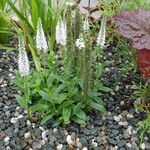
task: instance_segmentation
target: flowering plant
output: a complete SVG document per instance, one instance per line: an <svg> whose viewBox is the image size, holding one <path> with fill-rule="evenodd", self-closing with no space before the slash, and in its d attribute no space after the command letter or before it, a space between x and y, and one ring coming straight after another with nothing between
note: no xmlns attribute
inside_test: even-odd
<svg viewBox="0 0 150 150"><path fill-rule="evenodd" d="M39 61L41 65L41 69L35 72L32 68L29 73L29 63L25 49L23 38L19 38L19 71L20 75L17 78L16 83L18 87L22 90L22 96L15 96L23 108L27 109L31 118L33 112L39 112L42 119L40 123L44 123L48 121L53 118L57 118L51 124L56 125L62 123L66 124L72 121L82 124L85 124L87 120L86 111L90 110L95 109L102 112L106 112L103 101L101 100L100 95L101 95L100 91L111 91L111 89L104 87L102 83L98 79L102 76L97 72L102 72L102 67L96 66L96 73L94 72L92 64L95 60L91 60L94 54L91 49L92 47L92 40L91 40L89 27L90 25L88 19L81 14L79 8L76 9L75 14L75 18L72 19L72 11L70 6L67 6L66 11L64 17L60 18L57 23L55 27L56 33L56 41L58 45L58 51L56 54L51 48L51 44L47 40L42 23L40 17L37 24L37 29L35 37L36 51ZM101 51L104 45L106 28L106 19L104 19L104 22L101 26L101 33L97 39L103 39L99 41L97 49L103 40L101 48L99 48ZM27 85L22 89L22 84ZM23 77L27 80L22 80Z"/></svg>

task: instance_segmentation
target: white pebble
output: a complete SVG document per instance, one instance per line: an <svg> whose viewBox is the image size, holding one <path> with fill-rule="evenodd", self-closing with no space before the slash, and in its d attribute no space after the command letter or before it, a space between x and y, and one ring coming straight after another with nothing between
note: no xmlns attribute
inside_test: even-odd
<svg viewBox="0 0 150 150"><path fill-rule="evenodd" d="M146 136L145 138L144 136L144 140L147 141L150 139Z"/></svg>
<svg viewBox="0 0 150 150"><path fill-rule="evenodd" d="M85 147L81 150L89 150L87 149L89 148Z"/></svg>
<svg viewBox="0 0 150 150"><path fill-rule="evenodd" d="M111 92L111 95L115 95L115 93L113 92Z"/></svg>
<svg viewBox="0 0 150 150"><path fill-rule="evenodd" d="M46 143L46 141L45 140L41 140L41 145L45 145Z"/></svg>
<svg viewBox="0 0 150 150"><path fill-rule="evenodd" d="M122 100L120 103L121 106L124 106L125 104L124 100L123 102Z"/></svg>
<svg viewBox="0 0 150 150"><path fill-rule="evenodd" d="M92 147L95 148L98 146L98 143L93 141L92 143Z"/></svg>
<svg viewBox="0 0 150 150"><path fill-rule="evenodd" d="M19 115L19 112L16 111L14 115L16 117L20 116Z"/></svg>
<svg viewBox="0 0 150 150"><path fill-rule="evenodd" d="M57 128L54 128L53 131L54 133L57 132Z"/></svg>
<svg viewBox="0 0 150 150"><path fill-rule="evenodd" d="M13 119L12 117L10 121L13 125L14 124L17 122L17 118L13 117Z"/></svg>
<svg viewBox="0 0 150 150"><path fill-rule="evenodd" d="M32 123L32 127L35 128L35 123Z"/></svg>
<svg viewBox="0 0 150 150"><path fill-rule="evenodd" d="M109 68L105 68L106 73L107 72L110 72L110 69Z"/></svg>
<svg viewBox="0 0 150 150"><path fill-rule="evenodd" d="M16 118L20 119L24 117L23 115L20 115Z"/></svg>
<svg viewBox="0 0 150 150"><path fill-rule="evenodd" d="M127 143L127 145L129 148L133 148L132 147L131 143Z"/></svg>
<svg viewBox="0 0 150 150"><path fill-rule="evenodd" d="M126 130L129 135L132 135L132 127L130 126L129 125L127 130Z"/></svg>
<svg viewBox="0 0 150 150"><path fill-rule="evenodd" d="M128 122L126 121L122 122L119 122L119 125L126 126L128 125Z"/></svg>
<svg viewBox="0 0 150 150"><path fill-rule="evenodd" d="M127 118L130 118L131 119L135 117L131 114L127 114Z"/></svg>
<svg viewBox="0 0 150 150"><path fill-rule="evenodd" d="M114 120L118 122L120 121L120 117L116 116L114 116Z"/></svg>
<svg viewBox="0 0 150 150"><path fill-rule="evenodd" d="M145 148L145 143L141 143L143 144L140 144L141 149L144 150L145 150L146 146Z"/></svg>
<svg viewBox="0 0 150 150"><path fill-rule="evenodd" d="M66 140L68 144L72 144L73 140L72 142L71 135L68 135L66 139Z"/></svg>
<svg viewBox="0 0 150 150"><path fill-rule="evenodd" d="M63 146L64 145L60 144L57 146L57 150L62 150Z"/></svg>
<svg viewBox="0 0 150 150"><path fill-rule="evenodd" d="M31 137L31 133L29 132L28 132L24 134L24 138L27 139Z"/></svg>
<svg viewBox="0 0 150 150"><path fill-rule="evenodd" d="M44 128L40 126L39 129L43 131L45 131L45 129Z"/></svg>
<svg viewBox="0 0 150 150"><path fill-rule="evenodd" d="M118 89L121 87L117 86L116 86L115 90L116 92L120 90Z"/></svg>
<svg viewBox="0 0 150 150"><path fill-rule="evenodd" d="M112 53L109 52L108 55L111 56L112 56Z"/></svg>
<svg viewBox="0 0 150 150"><path fill-rule="evenodd" d="M46 130L42 132L42 139L47 139L47 136L46 138L47 134L47 132L50 130Z"/></svg>
<svg viewBox="0 0 150 150"><path fill-rule="evenodd" d="M8 136L4 138L4 142L6 143L10 140L10 136L9 138Z"/></svg>
<svg viewBox="0 0 150 150"><path fill-rule="evenodd" d="M31 124L30 120L27 120L27 125L30 126L31 126Z"/></svg>
<svg viewBox="0 0 150 150"><path fill-rule="evenodd" d="M18 105L16 108L16 111L21 109L20 108Z"/></svg>
<svg viewBox="0 0 150 150"><path fill-rule="evenodd" d="M13 150L8 146L7 145L6 150Z"/></svg>

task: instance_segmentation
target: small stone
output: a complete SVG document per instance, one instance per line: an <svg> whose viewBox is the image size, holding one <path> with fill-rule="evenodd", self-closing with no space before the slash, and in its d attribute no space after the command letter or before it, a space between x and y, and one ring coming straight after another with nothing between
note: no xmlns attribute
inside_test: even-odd
<svg viewBox="0 0 150 150"><path fill-rule="evenodd" d="M120 121L120 117L116 116L114 116L114 120L118 122Z"/></svg>
<svg viewBox="0 0 150 150"><path fill-rule="evenodd" d="M45 131L45 129L44 128L40 126L39 129L42 129L40 130Z"/></svg>
<svg viewBox="0 0 150 150"><path fill-rule="evenodd" d="M143 140L148 141L149 138L147 136L143 138L145 139Z"/></svg>
<svg viewBox="0 0 150 150"><path fill-rule="evenodd" d="M54 133L57 132L57 128L54 128L53 131Z"/></svg>
<svg viewBox="0 0 150 150"><path fill-rule="evenodd" d="M34 149L41 149L42 145L41 146L40 142L33 142L32 147Z"/></svg>
<svg viewBox="0 0 150 150"><path fill-rule="evenodd" d="M126 141L124 140L120 140L122 141L119 141L118 145L120 148L124 146L125 144L126 146Z"/></svg>
<svg viewBox="0 0 150 150"><path fill-rule="evenodd" d="M142 150L145 150L146 146L145 148L145 143L141 143L140 146Z"/></svg>
<svg viewBox="0 0 150 150"><path fill-rule="evenodd" d="M130 126L127 127L129 128L125 131L127 131L129 135L132 135L132 127Z"/></svg>
<svg viewBox="0 0 150 150"><path fill-rule="evenodd" d="M54 135L50 135L52 136L49 136L49 140L51 143L55 143L53 142L57 141L57 139Z"/></svg>
<svg viewBox="0 0 150 150"><path fill-rule="evenodd" d="M88 150L88 148L87 147L83 147L83 149L81 150Z"/></svg>
<svg viewBox="0 0 150 150"><path fill-rule="evenodd" d="M76 147L80 149L82 149L82 143L78 141L77 143L76 141Z"/></svg>
<svg viewBox="0 0 150 150"><path fill-rule="evenodd" d="M46 130L42 132L42 139L47 139L47 134L49 130Z"/></svg>
<svg viewBox="0 0 150 150"><path fill-rule="evenodd" d="M20 115L19 112L16 111L14 115L16 117L18 117Z"/></svg>
<svg viewBox="0 0 150 150"><path fill-rule="evenodd" d="M111 146L110 145L110 150L118 150L118 146L113 147Z"/></svg>
<svg viewBox="0 0 150 150"><path fill-rule="evenodd" d="M68 135L66 138L66 140L68 144L72 144L73 141L72 140L71 135Z"/></svg>
<svg viewBox="0 0 150 150"><path fill-rule="evenodd" d="M109 68L105 68L105 72L110 72L110 69Z"/></svg>
<svg viewBox="0 0 150 150"><path fill-rule="evenodd" d="M77 136L75 132L74 132L70 134L72 135L71 136L72 140L74 140L75 142L76 136Z"/></svg>
<svg viewBox="0 0 150 150"><path fill-rule="evenodd" d="M32 127L35 128L35 123L32 123Z"/></svg>
<svg viewBox="0 0 150 150"><path fill-rule="evenodd" d="M94 148L98 147L98 143L93 141L91 145L92 145L93 149Z"/></svg>
<svg viewBox="0 0 150 150"><path fill-rule="evenodd" d="M127 118L131 119L135 117L131 114L127 114Z"/></svg>
<svg viewBox="0 0 150 150"><path fill-rule="evenodd" d="M116 86L115 90L116 92L120 90L118 89L121 87L117 86Z"/></svg>
<svg viewBox="0 0 150 150"><path fill-rule="evenodd" d="M41 140L41 145L45 145L46 143L46 141L45 140Z"/></svg>
<svg viewBox="0 0 150 150"><path fill-rule="evenodd" d="M120 133L119 132L118 130L112 130L113 135L116 136Z"/></svg>
<svg viewBox="0 0 150 150"><path fill-rule="evenodd" d="M128 124L128 122L126 121L122 122L119 122L119 125L123 126L127 126Z"/></svg>
<svg viewBox="0 0 150 150"><path fill-rule="evenodd" d="M4 142L6 143L10 140L10 136L9 138L8 136L4 138Z"/></svg>
<svg viewBox="0 0 150 150"><path fill-rule="evenodd" d="M28 119L27 121L27 125L30 126L31 126L31 123Z"/></svg>
<svg viewBox="0 0 150 150"><path fill-rule="evenodd" d="M14 130L14 134L18 134L19 133L19 129L17 128Z"/></svg>
<svg viewBox="0 0 150 150"><path fill-rule="evenodd" d="M132 147L131 143L127 143L128 144L126 144L128 148L129 146L130 150Z"/></svg>
<svg viewBox="0 0 150 150"><path fill-rule="evenodd" d="M8 146L7 145L6 150L13 150Z"/></svg>
<svg viewBox="0 0 150 150"><path fill-rule="evenodd" d="M18 105L16 108L16 111L20 110L20 107Z"/></svg>
<svg viewBox="0 0 150 150"><path fill-rule="evenodd" d="M31 137L31 133L29 132L28 132L24 134L24 138L27 139Z"/></svg>
<svg viewBox="0 0 150 150"><path fill-rule="evenodd" d="M145 143L145 148L148 150L150 150L150 143L146 142Z"/></svg>
<svg viewBox="0 0 150 150"><path fill-rule="evenodd" d="M61 144L60 143L57 147L57 150L62 150L63 149L63 145Z"/></svg>
<svg viewBox="0 0 150 150"><path fill-rule="evenodd" d="M116 145L117 143L117 141L111 138L108 138L109 143L113 145Z"/></svg>
<svg viewBox="0 0 150 150"><path fill-rule="evenodd" d="M14 124L17 122L17 118L13 117L13 119L12 117L10 121L13 125Z"/></svg>
<svg viewBox="0 0 150 150"><path fill-rule="evenodd" d="M121 106L124 106L125 104L124 100L123 102L122 100L120 103Z"/></svg>
<svg viewBox="0 0 150 150"><path fill-rule="evenodd" d="M16 118L20 119L24 117L23 115L20 115Z"/></svg>

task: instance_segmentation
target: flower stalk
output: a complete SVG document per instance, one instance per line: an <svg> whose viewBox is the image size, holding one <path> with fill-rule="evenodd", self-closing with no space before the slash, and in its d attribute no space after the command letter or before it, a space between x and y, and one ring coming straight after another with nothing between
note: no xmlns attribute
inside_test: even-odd
<svg viewBox="0 0 150 150"><path fill-rule="evenodd" d="M102 49L104 47L106 38L106 25L107 17L103 16L101 22L101 26L98 37L97 38L97 45L101 47Z"/></svg>

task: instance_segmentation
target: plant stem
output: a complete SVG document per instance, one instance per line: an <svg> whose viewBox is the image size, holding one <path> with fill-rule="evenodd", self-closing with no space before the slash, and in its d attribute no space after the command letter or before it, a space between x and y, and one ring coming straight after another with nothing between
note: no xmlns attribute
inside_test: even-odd
<svg viewBox="0 0 150 150"><path fill-rule="evenodd" d="M29 96L30 98L29 90L28 77L29 76L24 76L24 91L26 104L27 106L26 107L29 118L33 117L31 115L31 114L29 106Z"/></svg>

